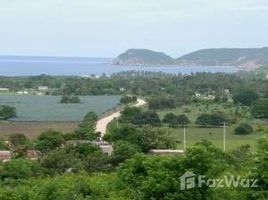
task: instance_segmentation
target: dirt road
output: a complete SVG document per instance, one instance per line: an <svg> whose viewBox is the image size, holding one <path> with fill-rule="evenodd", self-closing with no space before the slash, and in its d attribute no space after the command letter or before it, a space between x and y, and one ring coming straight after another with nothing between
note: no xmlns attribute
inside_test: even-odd
<svg viewBox="0 0 268 200"><path fill-rule="evenodd" d="M97 123L96 128L96 132L100 132L102 137L103 137L106 132L107 126L114 118L118 118L120 115L120 111L117 111L113 113L108 116L105 117L98 120ZM145 105L147 103L144 100L140 99L138 99L136 104L133 106L138 107Z"/></svg>

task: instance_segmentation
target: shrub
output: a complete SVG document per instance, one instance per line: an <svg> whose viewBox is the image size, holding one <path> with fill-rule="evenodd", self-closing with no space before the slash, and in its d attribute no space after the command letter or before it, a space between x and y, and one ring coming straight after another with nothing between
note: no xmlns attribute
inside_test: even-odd
<svg viewBox="0 0 268 200"><path fill-rule="evenodd" d="M9 106L5 105L1 105L3 106L0 106L0 119L7 120L11 118L13 118L17 116L16 112L16 108Z"/></svg>
<svg viewBox="0 0 268 200"><path fill-rule="evenodd" d="M249 134L253 132L253 130L252 126L246 123L242 123L237 127L235 128L234 133L238 135L242 135Z"/></svg>
<svg viewBox="0 0 268 200"><path fill-rule="evenodd" d="M137 97L135 96L125 96L121 98L120 101L121 104L126 104L135 103L137 101Z"/></svg>
<svg viewBox="0 0 268 200"><path fill-rule="evenodd" d="M71 96L66 95L62 96L62 97L60 101L60 103L65 104L72 104L81 103L80 98L77 96Z"/></svg>

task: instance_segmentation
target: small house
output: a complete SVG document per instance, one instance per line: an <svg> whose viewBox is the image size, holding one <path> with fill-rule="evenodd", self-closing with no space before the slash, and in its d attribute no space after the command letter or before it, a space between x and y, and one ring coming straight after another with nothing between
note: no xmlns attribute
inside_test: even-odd
<svg viewBox="0 0 268 200"><path fill-rule="evenodd" d="M81 140L71 140L66 143L68 144L76 145L79 144L85 144L83 143L89 144L93 144L99 146L100 148L103 152L104 153L105 153L110 156L112 155L113 149L112 145L110 143L103 141L97 141Z"/></svg>

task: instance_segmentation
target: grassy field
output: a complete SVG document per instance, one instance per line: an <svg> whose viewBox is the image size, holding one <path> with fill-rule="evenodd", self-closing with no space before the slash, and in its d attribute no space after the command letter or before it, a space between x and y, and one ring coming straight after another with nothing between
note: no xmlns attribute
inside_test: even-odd
<svg viewBox="0 0 268 200"><path fill-rule="evenodd" d="M67 133L73 131L77 129L78 123L74 122L0 122L0 137L4 138L8 138L9 135L15 133L21 133L25 135L30 139L34 139L43 132L49 129L57 130L63 133Z"/></svg>
<svg viewBox="0 0 268 200"><path fill-rule="evenodd" d="M226 129L226 150L228 151L236 148L242 145L251 144L253 151L256 146L256 142L261 136L261 134L256 132L249 135L234 135L234 129L239 123L244 122L249 122L257 131L258 125L265 126L264 122L257 120L252 119L248 110L244 108L240 108L234 107L231 103L219 104L205 104L197 103L191 105L169 110L165 110L157 111L161 119L165 116L164 115L171 112L175 114L183 114L187 115L191 122L186 130L187 145L188 147L202 140L208 140L213 142L219 148L223 149L223 128L201 128L196 126L195 122L198 116L202 113L208 113L219 110L224 112L228 116L231 118L234 117L234 113L237 108L242 117L238 123L230 125ZM183 142L183 128L175 128L177 129L170 128L171 132L178 141ZM178 147L179 149L183 149L183 144L179 142Z"/></svg>
<svg viewBox="0 0 268 200"><path fill-rule="evenodd" d="M222 149L223 149L223 128L205 128L193 127L189 127L187 128L186 129L186 143L187 147L189 147L198 142L202 140L207 140L212 142L218 147ZM248 135L235 135L233 132L234 127L232 126L226 128L226 151L229 151L234 149L242 145L250 144L251 145L253 150L255 149L256 145L256 141L261 137L261 133L255 133ZM183 149L183 128L170 128L170 130L177 141L180 141L177 148L179 149Z"/></svg>

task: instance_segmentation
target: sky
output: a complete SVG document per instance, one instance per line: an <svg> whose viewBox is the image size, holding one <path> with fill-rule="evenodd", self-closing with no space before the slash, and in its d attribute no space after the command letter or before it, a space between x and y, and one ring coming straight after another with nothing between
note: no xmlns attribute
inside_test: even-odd
<svg viewBox="0 0 268 200"><path fill-rule="evenodd" d="M114 57L130 48L145 48L164 52L173 57L177 57L195 50L206 48L237 47L259 47L268 46L268 0L263 0L0 0L0 55L78 56L85 57Z"/></svg>

